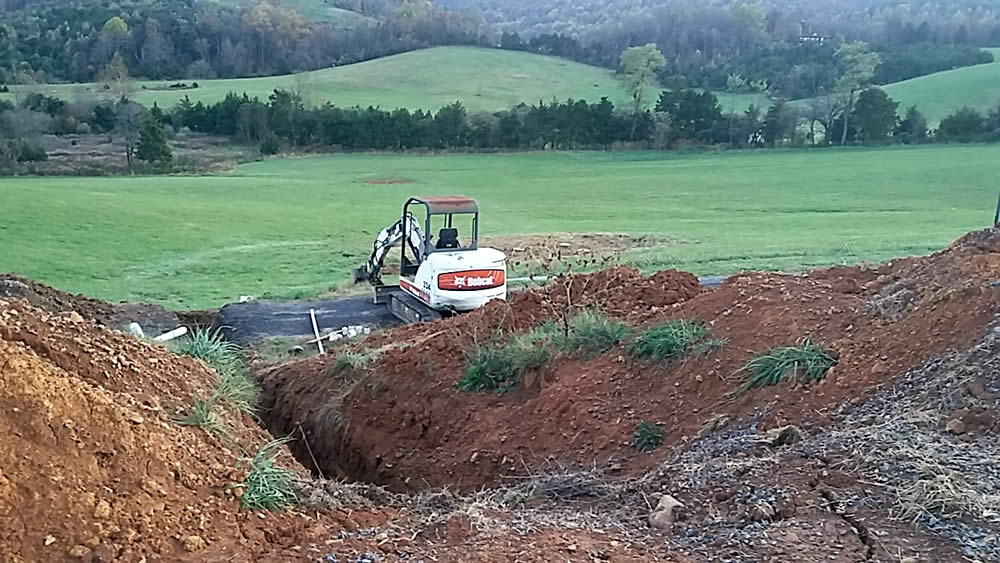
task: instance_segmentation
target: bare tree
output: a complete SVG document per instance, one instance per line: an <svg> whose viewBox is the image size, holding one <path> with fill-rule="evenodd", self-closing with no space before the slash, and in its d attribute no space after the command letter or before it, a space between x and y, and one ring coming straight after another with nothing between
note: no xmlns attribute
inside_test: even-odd
<svg viewBox="0 0 1000 563"><path fill-rule="evenodd" d="M105 68L102 74L102 82L104 89L116 103L122 100L127 99L134 90L134 84L124 60L121 56L116 54Z"/></svg>
<svg viewBox="0 0 1000 563"><path fill-rule="evenodd" d="M122 137L125 149L125 154L128 168L130 173L134 173L134 162L140 131L144 121L144 117L145 109L140 105L133 102L123 102L117 105L117 119L116 130Z"/></svg>
<svg viewBox="0 0 1000 563"><path fill-rule="evenodd" d="M292 92L298 97L301 102L303 107L307 108L311 106L311 97L312 91L311 78L309 74L305 72L298 72L293 75Z"/></svg>
<svg viewBox="0 0 1000 563"><path fill-rule="evenodd" d="M22 159L26 152L39 145L40 137L51 129L52 119L48 114L20 108L0 113L0 132L7 136L8 142L0 142L3 146L4 158L9 161L17 161Z"/></svg>

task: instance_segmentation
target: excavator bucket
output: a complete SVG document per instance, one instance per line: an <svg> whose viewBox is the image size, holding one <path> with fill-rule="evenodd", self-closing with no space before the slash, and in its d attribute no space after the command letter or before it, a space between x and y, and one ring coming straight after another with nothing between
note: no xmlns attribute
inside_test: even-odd
<svg viewBox="0 0 1000 563"><path fill-rule="evenodd" d="M352 270L353 283L356 284L369 281L369 277L366 268L362 266Z"/></svg>

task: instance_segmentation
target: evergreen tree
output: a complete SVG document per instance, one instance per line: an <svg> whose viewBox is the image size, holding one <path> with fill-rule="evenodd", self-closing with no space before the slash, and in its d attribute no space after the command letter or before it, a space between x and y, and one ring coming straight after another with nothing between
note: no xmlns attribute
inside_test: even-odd
<svg viewBox="0 0 1000 563"><path fill-rule="evenodd" d="M173 155L168 143L164 127L155 117L149 116L144 122L139 134L139 139L136 152L136 157L141 160L151 163L167 163L171 161Z"/></svg>

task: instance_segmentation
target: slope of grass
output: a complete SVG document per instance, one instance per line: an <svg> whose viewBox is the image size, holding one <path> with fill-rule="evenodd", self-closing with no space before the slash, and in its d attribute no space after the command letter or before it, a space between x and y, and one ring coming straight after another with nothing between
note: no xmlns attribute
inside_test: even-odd
<svg viewBox="0 0 1000 563"><path fill-rule="evenodd" d="M986 145L847 150L742 152L696 155L669 153L554 153L424 156L402 155L344 155L266 161L240 166L232 174L204 177L65 178L41 177L0 179L0 238L7 242L0 256L0 271L15 271L65 289L111 300L151 301L184 308L213 307L245 295L315 293L342 282L363 261L377 231L395 220L405 198L414 194L462 193L480 199L483 235L558 232L607 232L646 233L676 240L676 244L628 253L627 259L647 270L674 266L701 274L724 274L746 269L795 269L919 254L942 248L959 235L992 222L1000 173L1000 147ZM381 178L408 179L410 183L379 185L366 183Z"/></svg>
<svg viewBox="0 0 1000 563"><path fill-rule="evenodd" d="M932 124L936 124L943 118L963 106L969 106L985 112L1000 105L1000 48L986 49L994 54L994 63L968 67L936 73L884 86L889 95L900 102L900 114L908 107L914 104L924 113Z"/></svg>
<svg viewBox="0 0 1000 563"><path fill-rule="evenodd" d="M521 102L534 103L540 100L579 98L596 100L605 95L616 102L625 99L624 92L609 70L557 58L529 53L470 47L438 47L390 56L356 64L304 73L309 101L315 104L330 102L339 106L372 105L390 109L401 107L432 109L460 100L471 110L495 110L508 108ZM151 90L168 83L139 82L135 98L146 106L156 102L162 107L170 107L187 94L193 101L214 102L232 91L265 98L276 88L293 89L296 79L292 75L245 79L199 80L199 88L187 90ZM50 85L36 88L50 95L71 98L75 95L95 95L101 91L95 85Z"/></svg>
<svg viewBox="0 0 1000 563"><path fill-rule="evenodd" d="M376 19L354 11L337 7L329 0L284 0L279 3L282 7L294 9L312 22L330 24L335 28L349 30L368 25L373 25L377 23ZM256 3L252 0L214 0L221 4L240 7L249 7Z"/></svg>
<svg viewBox="0 0 1000 563"><path fill-rule="evenodd" d="M471 111L507 109L519 103L534 104L538 102L574 98L596 101L605 95L618 106L625 104L628 97L610 70L558 58L531 53L472 47L436 47L339 67L292 75L244 79L198 80L199 89L167 90L166 85L177 81L136 83L135 100L148 106L155 102L165 109L187 95L193 101L211 103L222 98L231 91L265 99L276 88L297 89L298 82L305 83L305 93L310 103L318 105L328 102L344 107L373 105L388 109L403 108L435 110L458 99ZM101 96L101 88L93 83L16 87L19 92L37 91L67 99ZM741 111L752 103L767 106L766 98L755 95L718 92L723 109ZM655 104L659 90L651 87L646 94L650 107ZM0 99L14 97L0 93Z"/></svg>

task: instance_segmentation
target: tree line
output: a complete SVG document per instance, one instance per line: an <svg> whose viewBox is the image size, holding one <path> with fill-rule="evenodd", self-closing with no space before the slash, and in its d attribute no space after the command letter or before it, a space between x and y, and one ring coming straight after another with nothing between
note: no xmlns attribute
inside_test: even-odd
<svg viewBox="0 0 1000 563"><path fill-rule="evenodd" d="M882 145L940 142L1000 142L1000 105L985 114L971 108L962 108L949 115L933 130L916 106L899 113L899 103L878 87L867 87L856 92L851 109L841 103L816 114L808 107L776 99L767 109L752 106L742 111L725 111L713 93L691 89L661 91L653 109L617 108L607 97L595 102L571 100L521 104L505 111L469 113L459 101L433 111L366 107L308 106L298 94L278 88L266 100L232 93L212 105L184 99L172 108L146 107L125 99L96 102L69 102L37 93L26 97L17 105L0 101L0 169L15 169L17 165L47 158L38 140L41 134L105 134L119 138L130 170L140 161L164 170L171 160L170 137L188 130L231 138L238 143L257 146L263 155L302 150L491 150L662 149L704 146L751 148L854 144Z"/></svg>

